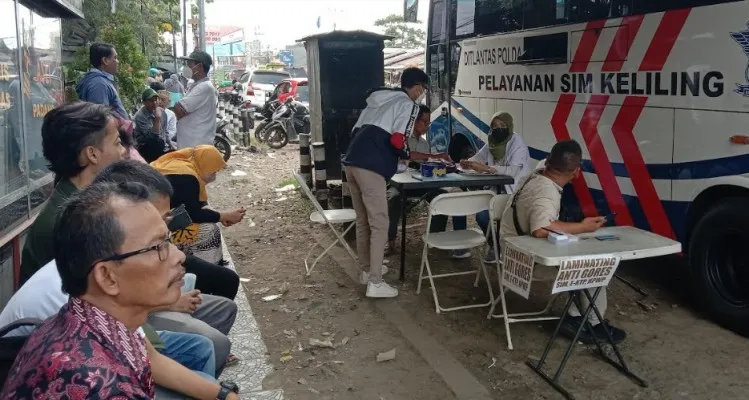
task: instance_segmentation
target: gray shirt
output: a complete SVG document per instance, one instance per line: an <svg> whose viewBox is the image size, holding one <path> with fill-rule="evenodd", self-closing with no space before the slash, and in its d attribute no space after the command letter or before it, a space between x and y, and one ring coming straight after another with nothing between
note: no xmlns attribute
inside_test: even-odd
<svg viewBox="0 0 749 400"><path fill-rule="evenodd" d="M216 90L207 77L196 82L190 87L185 95L178 103L183 107L187 114L177 121L177 133L176 137L177 145L179 149L192 147L203 144L213 144L216 128L216 119L218 98Z"/></svg>
<svg viewBox="0 0 749 400"><path fill-rule="evenodd" d="M414 135L408 138L408 144L410 152L417 152L427 154L432 154L429 143L423 134L419 139Z"/></svg>

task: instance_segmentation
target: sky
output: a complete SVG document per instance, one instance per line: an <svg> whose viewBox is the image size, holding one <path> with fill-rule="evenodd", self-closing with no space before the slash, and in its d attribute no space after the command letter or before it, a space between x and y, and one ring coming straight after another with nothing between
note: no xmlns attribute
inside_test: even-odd
<svg viewBox="0 0 749 400"><path fill-rule="evenodd" d="M403 0L214 0L214 3L206 4L206 25L212 26L225 25L235 25L245 29L245 38L250 41L257 28L263 35L258 39L273 47L281 48L294 43L298 39L318 32L316 25L319 16L321 20L321 31L331 31L335 20L337 30L352 30L357 29L374 30L374 21L390 14L403 14ZM419 17L425 29L428 12L428 0L419 0Z"/></svg>

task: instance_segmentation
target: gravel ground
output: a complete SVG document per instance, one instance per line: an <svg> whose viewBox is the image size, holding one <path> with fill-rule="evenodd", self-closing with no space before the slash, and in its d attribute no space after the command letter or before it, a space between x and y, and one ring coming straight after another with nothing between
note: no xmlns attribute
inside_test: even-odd
<svg viewBox="0 0 749 400"><path fill-rule="evenodd" d="M392 323L364 295L364 288L353 281L341 266L330 258L322 260L310 278L304 278L303 258L314 241L332 242L328 229L308 223L311 205L296 191L276 191L292 183L290 170L298 168L298 146L292 144L278 151L253 153L237 150L211 190L211 202L218 210L243 205L248 209L246 221L223 231L231 252L275 368L263 387L282 388L289 399L450 399L456 397L445 382ZM676 257L623 264L619 272L649 293L646 298L617 280L609 286L609 319L629 333L621 349L631 368L649 382L649 388L640 387L594 356L594 347L578 346L561 380L580 399L744 399L749 388L749 347L746 340L704 319L691 305L682 261ZM415 285L421 252L425 213L422 207L411 215L406 254L409 267L406 281L401 285L394 274L387 277L402 290L396 304L407 312L417 326L439 341L495 398L550 399L562 398L524 364L528 357L539 357L554 323L513 324L514 351L507 351L502 321L486 319L486 309L435 314L429 289L416 296ZM470 278L439 283L448 303L487 297L485 287L474 288ZM549 287L534 284L531 303L510 296L510 309L523 309L544 303ZM465 269L478 262L477 258L455 262L435 254L435 269ZM377 354L396 349L396 360L377 363ZM333 348L310 346L310 338L329 343ZM560 360L561 344L552 351L552 360ZM263 297L282 293L279 299L264 302ZM392 256L391 265L397 265L399 256ZM564 302L558 301L554 310L560 310Z"/></svg>

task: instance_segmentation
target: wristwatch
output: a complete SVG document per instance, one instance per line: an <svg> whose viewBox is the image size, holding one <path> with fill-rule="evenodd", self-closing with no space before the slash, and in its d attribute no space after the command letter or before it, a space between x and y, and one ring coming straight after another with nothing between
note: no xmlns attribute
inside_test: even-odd
<svg viewBox="0 0 749 400"><path fill-rule="evenodd" d="M239 393L239 388L237 384L232 381L220 381L220 391L215 399L220 400L226 400L230 392Z"/></svg>

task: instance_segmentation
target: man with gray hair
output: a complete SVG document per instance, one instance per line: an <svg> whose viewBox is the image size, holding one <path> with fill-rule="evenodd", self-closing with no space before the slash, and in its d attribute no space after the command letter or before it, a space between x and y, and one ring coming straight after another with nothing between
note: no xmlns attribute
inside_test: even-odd
<svg viewBox="0 0 749 400"><path fill-rule="evenodd" d="M544 168L537 170L524 181L518 184L519 189L512 195L502 215L499 233L501 241L513 236L529 235L539 238L546 238L550 231L578 234L596 231L606 223L606 217L589 217L580 222L564 222L559 220L562 196L562 188L579 176L582 159L582 149L575 140L566 140L555 144L544 164ZM574 304L561 330L564 335L572 338L583 321L580 311ZM594 314L589 317L595 336L603 340L606 336L603 326ZM615 343L621 343L626 337L625 332L608 324L610 334ZM606 289L604 286L596 301L596 305L603 316L607 306ZM587 344L594 343L593 337L584 329L578 339ZM581 298L582 306L586 308L589 304L587 298Z"/></svg>

